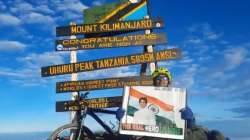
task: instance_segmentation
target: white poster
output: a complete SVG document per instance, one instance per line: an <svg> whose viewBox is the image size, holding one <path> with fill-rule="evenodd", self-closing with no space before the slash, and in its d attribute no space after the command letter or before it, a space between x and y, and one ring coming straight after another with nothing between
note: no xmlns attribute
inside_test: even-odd
<svg viewBox="0 0 250 140"><path fill-rule="evenodd" d="M125 115L123 117L120 122L120 126L119 130L120 134L147 136L167 138L180 139L184 139L185 125L185 121L181 117L180 109L184 108L186 105L186 89L177 88L169 87L141 86L133 86L129 87L127 85L124 89L123 103L122 107L125 111Z"/></svg>

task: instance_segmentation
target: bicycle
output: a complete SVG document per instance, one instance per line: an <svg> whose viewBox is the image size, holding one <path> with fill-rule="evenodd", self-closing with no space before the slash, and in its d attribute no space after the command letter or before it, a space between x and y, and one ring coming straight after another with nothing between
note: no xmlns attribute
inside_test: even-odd
<svg viewBox="0 0 250 140"><path fill-rule="evenodd" d="M67 124L60 127L53 131L49 138L46 140L95 140L96 138L93 132L87 127L83 125L82 124L86 116L87 115L91 116L94 119L105 129L107 133L113 135L115 134L110 127L103 122L95 113L99 113L114 114L115 116L116 112L116 111L101 109L88 108L88 104L86 101L87 95L90 93L88 92L80 95L80 94L78 91L75 102L77 105L78 106L75 117L72 122L72 123ZM79 103L84 102L83 106Z"/></svg>

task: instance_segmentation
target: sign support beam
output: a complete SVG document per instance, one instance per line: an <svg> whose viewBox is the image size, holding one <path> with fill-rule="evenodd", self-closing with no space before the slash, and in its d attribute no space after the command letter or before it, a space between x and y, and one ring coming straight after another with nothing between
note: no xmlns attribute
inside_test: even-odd
<svg viewBox="0 0 250 140"><path fill-rule="evenodd" d="M146 75L146 71L147 67L148 64L146 63L145 63L141 64L140 76L141 75L142 76ZM149 53L153 53L153 45L148 45L144 46L144 52ZM156 62L152 62L150 63L149 64L150 70L150 74L153 73L154 69L155 71L156 66ZM145 30L145 34L150 34L151 32L151 30ZM149 16L145 16L145 19L149 19L150 17Z"/></svg>
<svg viewBox="0 0 250 140"><path fill-rule="evenodd" d="M71 51L70 54L70 63L76 63L77 61L77 51L73 50L75 51ZM78 80L78 76L77 73L72 73L71 76L71 81L76 81ZM75 112L71 112L70 115L70 121L72 122L76 116L76 113ZM76 100L77 92L72 92L71 98L72 100ZM76 39L76 36L72 35L71 37L70 35L70 39ZM77 25L73 22L71 22L70 24L71 26L73 25Z"/></svg>

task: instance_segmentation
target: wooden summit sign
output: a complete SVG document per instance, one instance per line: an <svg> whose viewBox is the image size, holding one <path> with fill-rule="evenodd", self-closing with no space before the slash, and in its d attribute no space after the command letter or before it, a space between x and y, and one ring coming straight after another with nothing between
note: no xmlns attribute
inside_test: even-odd
<svg viewBox="0 0 250 140"><path fill-rule="evenodd" d="M123 36L103 37L92 38L72 39L61 40L57 40L55 44L56 44L56 50L59 51L65 51L78 50L97 49L107 48L122 47L134 46L147 45L151 45L162 44L167 42L166 37L166 35L162 33L163 34L157 34L151 33L153 34L142 34Z"/></svg>
<svg viewBox="0 0 250 140"><path fill-rule="evenodd" d="M181 55L181 50L177 48L173 48L175 49L169 49L153 53L148 53L138 54L123 56L107 58L94 60L80 62L67 64L57 65L42 67L41 69L41 73L42 77L52 76L57 75L67 74L79 72L91 71L95 70L111 68L125 66L151 62L160 61L179 58Z"/></svg>
<svg viewBox="0 0 250 140"><path fill-rule="evenodd" d="M56 87L56 92L59 93L66 92L85 91L95 90L104 89L121 88L125 86L125 85L132 86L146 86L153 85L152 77L150 76L133 76L129 77L125 77L111 78L92 80L89 80L73 81L57 82Z"/></svg>
<svg viewBox="0 0 250 140"><path fill-rule="evenodd" d="M90 108L106 108L117 107L121 106L122 102L122 96L116 96L112 97L107 97L99 98L87 99L83 101L80 102L81 110L82 108L83 110L86 105ZM56 102L56 112L74 111L78 110L78 106L76 101L58 101L60 102Z"/></svg>
<svg viewBox="0 0 250 140"><path fill-rule="evenodd" d="M97 33L115 32L118 31L129 31L147 29L158 28L162 28L163 26L163 21L159 19L157 20L147 19L143 19L145 20L139 20L125 21L109 23L105 23L89 24L76 25L57 27L56 30L56 36L65 36L82 34Z"/></svg>

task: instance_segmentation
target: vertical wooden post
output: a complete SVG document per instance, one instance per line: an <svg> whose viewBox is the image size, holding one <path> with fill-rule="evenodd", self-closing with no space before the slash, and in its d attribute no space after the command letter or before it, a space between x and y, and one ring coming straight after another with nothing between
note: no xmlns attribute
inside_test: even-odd
<svg viewBox="0 0 250 140"><path fill-rule="evenodd" d="M140 76L141 75L142 76L146 75L146 71L147 67L148 64L146 63L145 63L141 64ZM153 45L147 45L145 46L144 47L144 53L153 53ZM150 70L150 74L155 70L156 66L156 62L152 62L150 63L149 64ZM151 32L151 30L145 30L145 34L150 34ZM149 19L151 17L147 16L146 15L145 19Z"/></svg>
<svg viewBox="0 0 250 140"><path fill-rule="evenodd" d="M77 61L77 51L75 50L71 51L70 52L70 63L76 63ZM76 81L78 80L78 76L77 73L72 73L71 76L71 81ZM70 112L70 117L71 123L75 117L75 112ZM74 100L75 100L76 94L77 96L77 92L72 92L71 95L71 99ZM76 39L76 37L77 36L74 35L70 36L70 39ZM76 23L72 22L71 21L70 25L76 25Z"/></svg>

